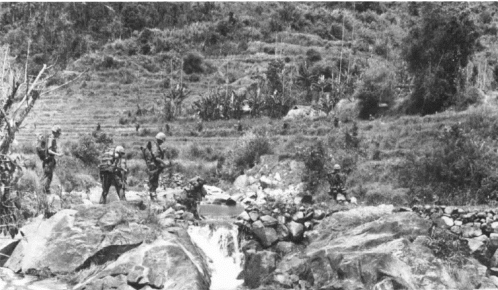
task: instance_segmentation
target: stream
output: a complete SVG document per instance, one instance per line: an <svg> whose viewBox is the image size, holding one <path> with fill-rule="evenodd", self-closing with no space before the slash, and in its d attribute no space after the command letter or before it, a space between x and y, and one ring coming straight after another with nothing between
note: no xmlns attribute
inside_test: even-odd
<svg viewBox="0 0 498 290"><path fill-rule="evenodd" d="M232 218L242 212L243 208L239 206L205 205L201 205L199 209L199 214L205 218L199 225L189 227L188 232L193 242L203 251L207 258L209 267L211 271L211 285L210 290L230 290L241 289L243 281L237 279L242 270L243 264L243 255L240 250L238 239L238 228L232 224Z"/></svg>

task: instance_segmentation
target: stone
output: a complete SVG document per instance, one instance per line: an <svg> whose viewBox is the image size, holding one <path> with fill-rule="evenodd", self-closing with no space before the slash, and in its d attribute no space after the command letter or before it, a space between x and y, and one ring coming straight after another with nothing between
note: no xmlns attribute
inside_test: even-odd
<svg viewBox="0 0 498 290"><path fill-rule="evenodd" d="M269 251L265 251L255 252L253 250L249 250L246 255L244 266L244 285L250 288L255 288L259 287L262 283L263 279L267 278L276 268L277 254L273 252Z"/></svg>
<svg viewBox="0 0 498 290"><path fill-rule="evenodd" d="M454 209L453 207L447 207L444 209L444 213L450 215L453 213Z"/></svg>
<svg viewBox="0 0 498 290"><path fill-rule="evenodd" d="M305 216L304 212L300 211L296 212L292 217L292 220L295 222L299 223L303 223L305 220Z"/></svg>
<svg viewBox="0 0 498 290"><path fill-rule="evenodd" d="M461 226L456 226L456 225L450 228L451 233L452 232L459 235L462 233Z"/></svg>
<svg viewBox="0 0 498 290"><path fill-rule="evenodd" d="M298 242L302 240L304 232L304 228L303 224L292 221L287 224L287 228L289 229L291 235L291 239L296 242Z"/></svg>
<svg viewBox="0 0 498 290"><path fill-rule="evenodd" d="M313 223L311 221L308 221L304 222L304 228L307 232L308 231L313 229Z"/></svg>
<svg viewBox="0 0 498 290"><path fill-rule="evenodd" d="M259 212L254 210L253 210L249 212L250 219L254 222L258 220L260 216Z"/></svg>
<svg viewBox="0 0 498 290"><path fill-rule="evenodd" d="M176 234L168 233L163 233L163 236L150 243L144 243L137 247L123 254L115 261L105 266L103 270L93 274L86 281L101 279L107 279L117 275L126 277L126 281L135 289L161 289L178 290L185 289L202 290L209 289L210 277L210 271L201 254L190 240L189 236L185 230L178 228ZM81 285L74 288L80 290L103 289L108 289L95 284L90 283Z"/></svg>
<svg viewBox="0 0 498 290"><path fill-rule="evenodd" d="M252 224L252 231L254 234L258 239L262 245L263 247L267 248L269 247L278 241L277 231L273 228L265 227L261 221L258 221Z"/></svg>
<svg viewBox="0 0 498 290"><path fill-rule="evenodd" d="M325 216L325 212L322 210L315 210L314 213L313 218L317 220L322 220Z"/></svg>
<svg viewBox="0 0 498 290"><path fill-rule="evenodd" d="M278 224L278 220L268 215L263 215L265 216L261 216L260 219L265 227L272 227L277 225Z"/></svg>
<svg viewBox="0 0 498 290"><path fill-rule="evenodd" d="M117 255L139 245L144 242L146 238L152 234L152 229L144 225L136 224L135 210L127 207L120 202L106 205L80 206L74 209L66 209L60 211L49 219L45 219L41 216L24 226L21 230L25 236L18 245L5 265L17 272L25 272L31 269L41 269L48 268L52 274L62 274L74 271L104 248L111 247ZM122 220L118 224L114 217L122 216ZM113 210L119 213L110 214Z"/></svg>
<svg viewBox="0 0 498 290"><path fill-rule="evenodd" d="M245 211L243 211L237 218L237 219L247 221L251 221L251 218L249 214Z"/></svg>
<svg viewBox="0 0 498 290"><path fill-rule="evenodd" d="M245 188L248 184L248 176L246 175L239 175L235 180L233 184L235 188L241 188L241 189Z"/></svg>
<svg viewBox="0 0 498 290"><path fill-rule="evenodd" d="M466 225L462 227L462 236L465 238L474 238L482 235L482 230L478 227L474 225L472 226L468 226Z"/></svg>
<svg viewBox="0 0 498 290"><path fill-rule="evenodd" d="M452 218L446 216L442 216L442 217L436 220L436 222L437 226L438 226L445 229L451 228L454 224L454 222Z"/></svg>
<svg viewBox="0 0 498 290"><path fill-rule="evenodd" d="M489 245L490 249L498 249L498 234L496 233L491 233L489 237Z"/></svg>
<svg viewBox="0 0 498 290"><path fill-rule="evenodd" d="M478 251L482 252L483 251L484 251L487 246L489 242L489 238L487 236L483 235L481 235L481 236L473 238L467 239L469 248L470 248L470 251L472 254Z"/></svg>
<svg viewBox="0 0 498 290"><path fill-rule="evenodd" d="M464 223L460 220L455 220L454 223L455 226L462 226L463 224Z"/></svg>
<svg viewBox="0 0 498 290"><path fill-rule="evenodd" d="M292 242L286 241L279 241L275 246L274 251L275 249L275 252L282 256L282 257L287 255L298 250L298 246Z"/></svg>

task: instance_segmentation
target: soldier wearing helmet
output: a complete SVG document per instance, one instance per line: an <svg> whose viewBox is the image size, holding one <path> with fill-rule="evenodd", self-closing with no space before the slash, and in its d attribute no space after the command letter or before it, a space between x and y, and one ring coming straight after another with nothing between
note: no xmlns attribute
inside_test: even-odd
<svg viewBox="0 0 498 290"><path fill-rule="evenodd" d="M121 200L126 200L125 195L125 183L127 170L127 166L125 158L125 149L121 146L116 146L113 150L109 150L104 153L101 158L101 162L99 166L99 173L102 184L102 193L100 201L101 204L107 204L107 197L111 186L114 186L118 195Z"/></svg>
<svg viewBox="0 0 498 290"><path fill-rule="evenodd" d="M330 195L337 201L338 194L342 194L347 199L346 193L344 187L344 179L345 179L342 173L341 172L341 167L339 164L335 164L333 168L333 172L330 172L327 177L328 177L328 181L330 186L329 196Z"/></svg>
<svg viewBox="0 0 498 290"><path fill-rule="evenodd" d="M52 127L50 138L48 137L46 150L47 154L45 159L42 161L43 173L41 180L41 182L43 189L46 194L50 194L50 186L52 181L53 175L54 169L55 171L56 163L55 156L62 156L62 153L57 152L57 144L56 140L60 137L61 133L61 127L57 125Z"/></svg>
<svg viewBox="0 0 498 290"><path fill-rule="evenodd" d="M156 190L159 185L159 176L167 166L167 165L163 160L165 156L164 152L161 146L166 140L166 135L160 131L156 136L154 141L149 141L146 146L146 148L141 148L143 153L147 168L147 172L149 176L148 183L149 188L149 192L151 200L156 200L157 198Z"/></svg>

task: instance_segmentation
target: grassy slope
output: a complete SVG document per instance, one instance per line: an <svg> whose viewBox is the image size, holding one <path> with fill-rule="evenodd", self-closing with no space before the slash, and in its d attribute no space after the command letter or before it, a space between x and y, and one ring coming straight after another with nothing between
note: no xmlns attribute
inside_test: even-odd
<svg viewBox="0 0 498 290"><path fill-rule="evenodd" d="M75 141L79 134L91 133L99 122L104 132L112 134L116 144L124 145L128 150L135 151L156 133L165 127L159 115L137 117L137 121L151 132L147 134L135 132L134 122L122 125L118 121L124 116L132 121L138 104L143 108L150 108L155 104L158 111L157 100L161 99L165 90L160 86L165 78L170 78L172 84L177 84L182 77L192 91L192 97L185 102L187 106L225 79L227 68L229 73L235 77L235 81L229 85L233 88L246 86L265 72L268 62L276 58L290 57L291 61L286 65L293 66L305 57L305 53L310 47L319 50L325 63L337 59L342 46L340 42L317 39L316 36L296 33L280 32L276 43L250 42L246 53L222 58L207 58L204 62L214 69L211 73L202 74L199 82L190 82L179 70L178 56L172 56L175 67L171 72L171 61L161 61L162 56L128 56L119 51L119 41L106 45L102 51L89 54L71 64L68 70L82 71L88 67L92 68L85 77L68 88L40 99L17 139L21 146L34 143L36 133L49 130L52 125L59 124L63 129L62 144L66 141ZM197 121L188 118L170 122L172 136L168 138L168 144L180 150L179 162L185 166L184 170L192 174L202 173L215 167L215 163L191 156L190 147L195 144L222 152L231 148L241 134L250 130L271 135L276 154L291 155L319 138L325 141L332 156L331 162L339 162L342 157L352 155L344 145L344 133L351 129L352 123L342 124L340 129L333 128L332 120L327 118L316 121L289 121L290 127L286 132L282 129L285 121L265 118L241 120L245 132L237 132L235 120L208 122L204 123L202 132L196 131ZM367 197L368 192L382 191L399 195L401 201L405 191L396 191L395 171L397 166L403 161L409 151L421 154L429 148L442 125L451 125L467 118L474 111L457 113L448 112L434 116L420 117L387 117L373 121L359 121L361 144L354 171L349 175L348 184L360 195ZM102 70L96 68L105 55L110 55L119 63L119 67ZM360 51L355 57L369 61L381 59L377 55ZM371 160L371 155L377 142L381 153L381 161ZM155 72L149 72L144 64L153 62L160 68ZM263 53L264 47L276 47L276 56ZM352 117L351 112L339 108L338 115ZM141 161L137 155L132 163L139 169ZM345 56L351 52L347 45L342 48ZM383 199L370 198L377 203ZM132 117L128 118L128 112L132 112Z"/></svg>

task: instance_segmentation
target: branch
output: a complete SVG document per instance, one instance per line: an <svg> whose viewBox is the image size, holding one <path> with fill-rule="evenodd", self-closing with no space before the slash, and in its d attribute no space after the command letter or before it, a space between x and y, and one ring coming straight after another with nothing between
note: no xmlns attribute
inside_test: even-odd
<svg viewBox="0 0 498 290"><path fill-rule="evenodd" d="M78 79L86 73L89 71L87 70L83 72L79 75L73 79L53 89L42 93L39 95L42 96L48 94L56 90L61 88L61 87L65 86Z"/></svg>
<svg viewBox="0 0 498 290"><path fill-rule="evenodd" d="M13 116L15 116L21 107L21 106L27 99L29 95L36 85L40 77L45 71L47 68L46 64L44 64L43 67L32 84L28 91L21 102L19 104L15 110L14 109Z"/></svg>

